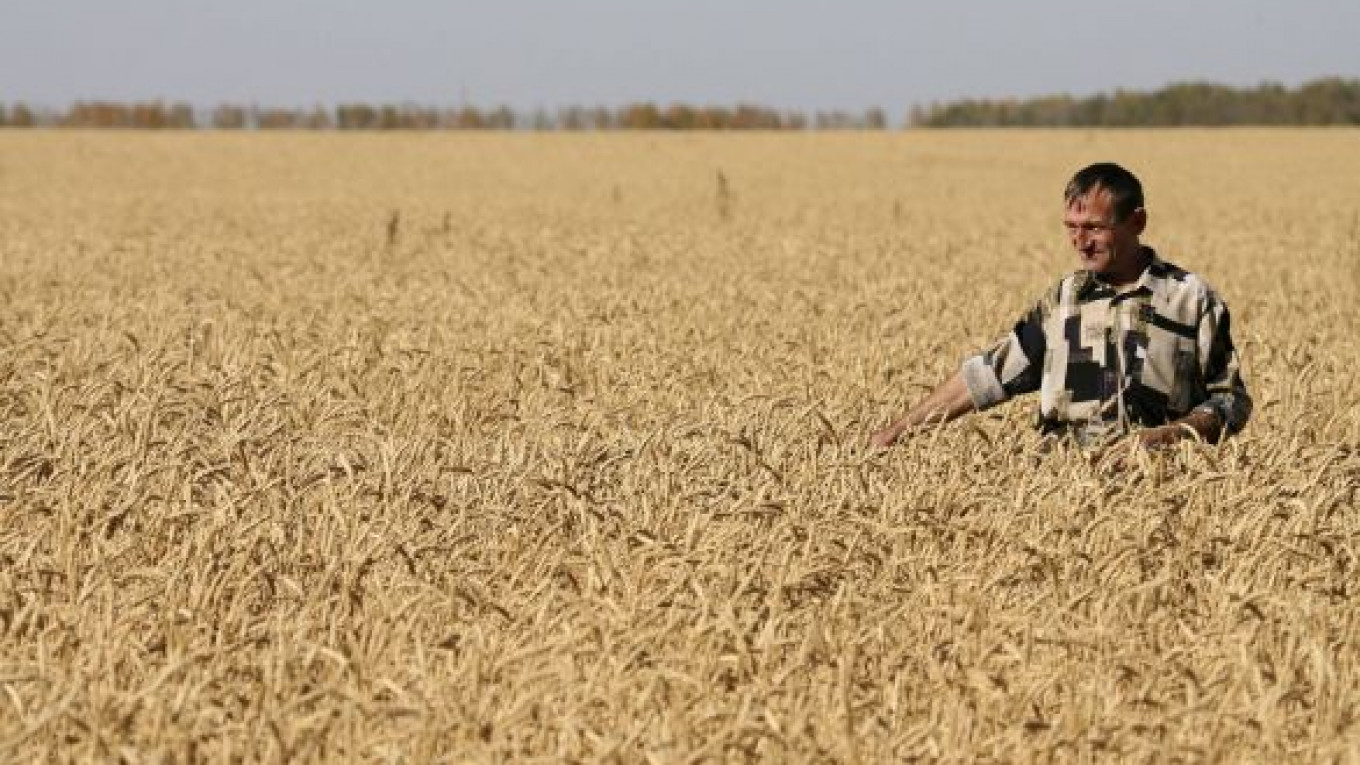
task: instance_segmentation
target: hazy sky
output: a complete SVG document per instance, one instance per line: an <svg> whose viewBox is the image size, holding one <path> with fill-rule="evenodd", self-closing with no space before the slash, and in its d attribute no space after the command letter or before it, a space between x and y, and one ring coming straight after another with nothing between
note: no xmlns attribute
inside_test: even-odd
<svg viewBox="0 0 1360 765"><path fill-rule="evenodd" d="M504 103L518 109L647 101L728 104L740 101L797 109L884 107L897 115L913 104L954 98L1153 88L1175 81L1207 80L1243 86L1269 80L1291 85L1323 75L1360 76L1360 0L1143 0L1139 2L1024 0L840 0L555 0L388 0L0 0L0 103L21 100L55 108L80 99L185 100L204 106L226 101L297 107L351 101L487 106Z"/></svg>

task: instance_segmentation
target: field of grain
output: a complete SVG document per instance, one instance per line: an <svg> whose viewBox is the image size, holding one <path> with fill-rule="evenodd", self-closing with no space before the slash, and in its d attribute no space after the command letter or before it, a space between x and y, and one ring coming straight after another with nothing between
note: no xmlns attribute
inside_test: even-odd
<svg viewBox="0 0 1360 765"><path fill-rule="evenodd" d="M236 762L1084 762L1089 761L1356 762L1360 743L1360 303L1360 131L1230 131L754 135L632 134L601 135L0 133L0 761ZM1105 475L1076 453L1038 451L1031 399L1015 402L874 454L864 440L1014 320L1074 260L1060 226L1062 185L1080 165L1108 158L1130 166L1148 187L1150 245L1205 277L1227 298L1256 413L1244 434L1219 448L1186 445Z"/></svg>

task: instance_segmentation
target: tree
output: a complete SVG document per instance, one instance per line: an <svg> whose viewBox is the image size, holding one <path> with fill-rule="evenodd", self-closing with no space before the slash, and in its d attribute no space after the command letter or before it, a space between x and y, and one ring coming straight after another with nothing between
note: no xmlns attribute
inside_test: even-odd
<svg viewBox="0 0 1360 765"><path fill-rule="evenodd" d="M247 127L247 111L244 107L229 105L220 105L211 110L210 123L213 128L221 130L239 130Z"/></svg>
<svg viewBox="0 0 1360 765"><path fill-rule="evenodd" d="M509 130L514 129L516 122L516 118L514 113L508 106L500 106L493 110L486 118L486 128L496 130Z"/></svg>
<svg viewBox="0 0 1360 765"><path fill-rule="evenodd" d="M294 129L300 126L302 122L300 113L291 109L275 108L253 108L253 121L257 128L263 130L277 130Z"/></svg>
<svg viewBox="0 0 1360 765"><path fill-rule="evenodd" d="M35 111L22 102L13 105L10 111L9 120L9 125L15 127L35 127L38 123L38 116Z"/></svg>
<svg viewBox="0 0 1360 765"><path fill-rule="evenodd" d="M372 107L362 104L343 104L336 107L336 116L335 125L342 130L366 130L375 128L377 124L377 113Z"/></svg>
<svg viewBox="0 0 1360 765"><path fill-rule="evenodd" d="M885 112L882 108L875 106L866 110L861 120L861 127L870 130L884 130L887 126L887 117Z"/></svg>
<svg viewBox="0 0 1360 765"><path fill-rule="evenodd" d="M655 105L648 103L639 103L625 106L617 121L619 127L629 130L642 130L655 129L661 126L662 121L660 112Z"/></svg>
<svg viewBox="0 0 1360 765"><path fill-rule="evenodd" d="M481 113L476 107L470 106L463 106L457 112L457 116L453 126L457 129L470 130L483 129L486 127L484 118Z"/></svg>

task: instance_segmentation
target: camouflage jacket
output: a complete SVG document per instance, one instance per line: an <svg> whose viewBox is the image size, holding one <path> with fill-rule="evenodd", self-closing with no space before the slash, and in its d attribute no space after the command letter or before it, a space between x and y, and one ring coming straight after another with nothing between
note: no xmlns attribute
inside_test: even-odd
<svg viewBox="0 0 1360 765"><path fill-rule="evenodd" d="M1152 262L1131 289L1119 293L1084 270L1067 275L1015 324L1014 328L994 345L964 362L961 370L974 404L981 410L1027 392L1040 391L1039 426L1044 433L1068 433L1087 445L1103 442L1136 426L1153 427L1171 422L1197 409L1214 413L1228 434L1242 429L1253 405L1241 376L1226 306L1210 286L1195 275L1163 260L1150 250Z"/></svg>

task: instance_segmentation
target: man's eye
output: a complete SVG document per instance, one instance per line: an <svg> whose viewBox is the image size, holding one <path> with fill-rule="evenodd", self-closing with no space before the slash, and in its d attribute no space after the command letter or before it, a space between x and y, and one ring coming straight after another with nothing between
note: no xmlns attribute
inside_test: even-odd
<svg viewBox="0 0 1360 765"><path fill-rule="evenodd" d="M1073 233L1081 232L1087 234L1094 234L1103 232L1109 228L1107 225L1098 223L1088 223L1078 224L1066 223L1065 226L1068 232Z"/></svg>

